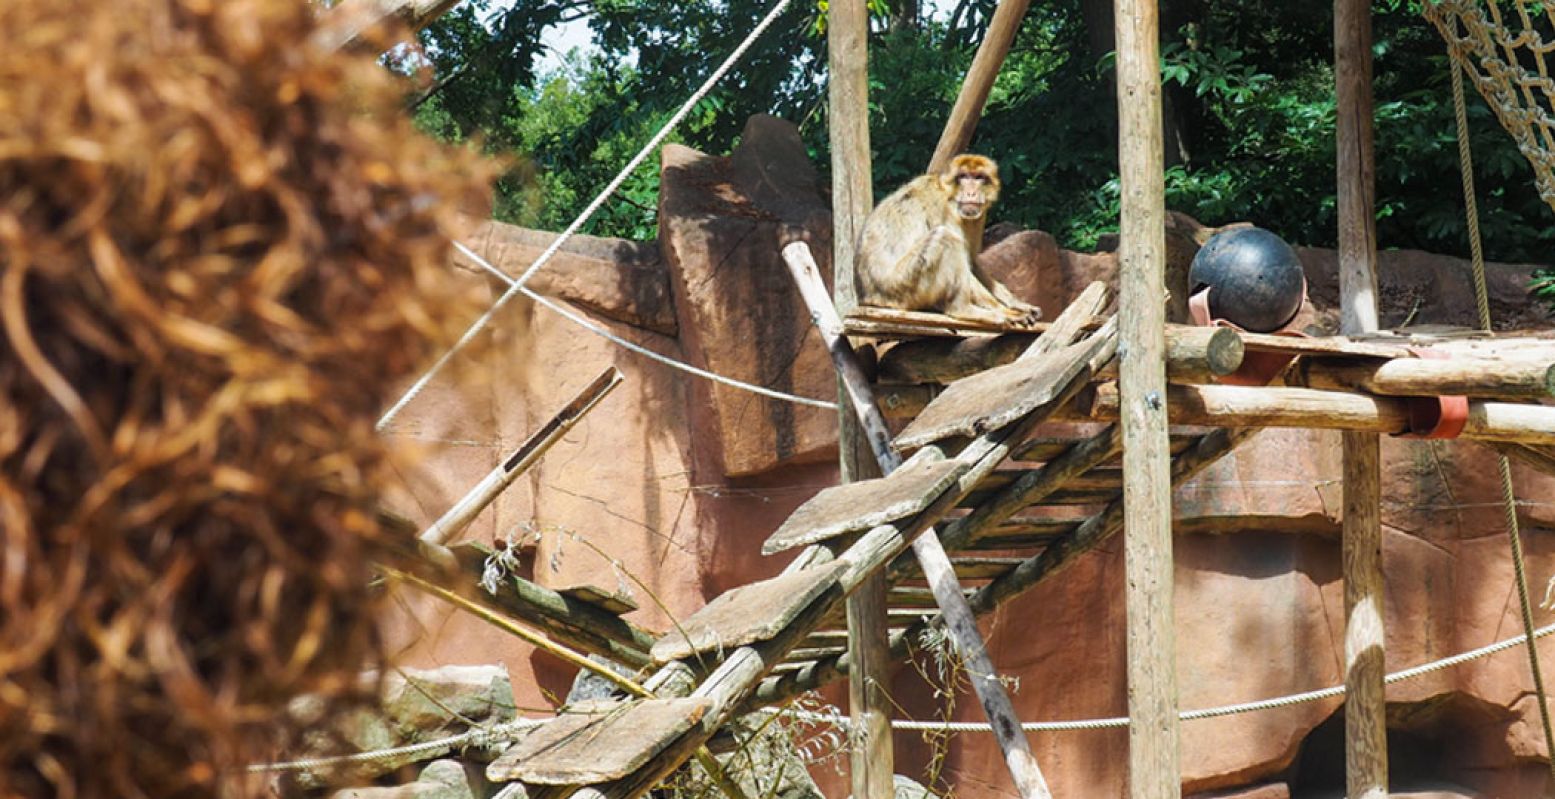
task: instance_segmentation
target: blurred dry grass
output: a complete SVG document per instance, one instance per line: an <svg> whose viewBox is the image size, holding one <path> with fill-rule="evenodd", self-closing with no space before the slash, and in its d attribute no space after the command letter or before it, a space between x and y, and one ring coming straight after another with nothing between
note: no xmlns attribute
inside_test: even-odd
<svg viewBox="0 0 1555 799"><path fill-rule="evenodd" d="M382 660L367 561L387 535L373 513L387 459L372 422L400 380L449 339L446 246L454 207L481 202L487 170L466 152L445 149L414 134L400 112L401 90L370 56L343 56L309 44L314 12L301 0L15 0L0 3L0 325L0 797L133 797L236 796L235 770L285 739L277 706L300 691L350 699L359 670Z"/></svg>

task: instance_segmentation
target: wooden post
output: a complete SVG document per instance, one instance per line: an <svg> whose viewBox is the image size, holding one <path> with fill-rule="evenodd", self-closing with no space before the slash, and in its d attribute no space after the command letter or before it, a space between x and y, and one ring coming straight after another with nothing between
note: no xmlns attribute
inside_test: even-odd
<svg viewBox="0 0 1555 799"><path fill-rule="evenodd" d="M1031 0L1000 0L994 15L965 78L944 130L934 152L927 172L936 173L945 167L954 156L964 151L969 144L993 84L1011 47Z"/></svg>
<svg viewBox="0 0 1555 799"><path fill-rule="evenodd" d="M1174 799L1181 796L1173 602L1171 506L1171 469L1167 423L1165 368L1165 260L1164 155L1157 2L1153 0L1115 0L1121 201L1120 252L1120 389L1122 408L1124 503L1126 508L1125 547L1130 770L1130 796L1139 799Z"/></svg>
<svg viewBox="0 0 1555 799"><path fill-rule="evenodd" d="M845 315L856 303L854 280L855 247L872 204L871 162L868 117L868 14L865 0L836 0L830 5L828 25L829 85L829 132L832 153L833 247L834 304ZM857 797L890 796L893 790L894 761L887 690L891 668L888 634L887 583L884 573L869 578L846 602L850 652L856 667L849 676L849 699L851 719L850 761L852 794ZM880 475L855 415L849 409L845 390L839 386L839 451L841 478L846 483Z"/></svg>
<svg viewBox="0 0 1555 799"><path fill-rule="evenodd" d="M1371 433L1343 434L1344 505L1343 558L1346 616L1345 658L1347 695L1345 708L1347 796L1353 799L1376 799L1387 796L1388 784L1384 689L1384 639L1381 559L1379 438ZM1374 331L1378 328L1374 188L1371 10L1367 0L1335 0L1335 45L1339 277L1341 296L1341 332L1347 335Z"/></svg>

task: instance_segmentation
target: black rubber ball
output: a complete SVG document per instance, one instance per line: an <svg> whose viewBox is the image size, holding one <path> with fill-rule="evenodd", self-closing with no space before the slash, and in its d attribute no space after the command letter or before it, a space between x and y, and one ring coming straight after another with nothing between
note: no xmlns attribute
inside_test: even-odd
<svg viewBox="0 0 1555 799"><path fill-rule="evenodd" d="M1275 234L1259 228L1245 227L1217 233L1198 251L1191 265L1189 274L1190 296L1209 286L1209 302L1211 314L1253 332L1271 332L1285 326L1300 310L1304 297L1304 273L1296 252Z"/></svg>

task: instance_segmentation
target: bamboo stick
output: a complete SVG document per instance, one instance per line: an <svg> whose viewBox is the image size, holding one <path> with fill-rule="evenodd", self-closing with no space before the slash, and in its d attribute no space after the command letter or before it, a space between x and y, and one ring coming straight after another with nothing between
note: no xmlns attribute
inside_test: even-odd
<svg viewBox="0 0 1555 799"><path fill-rule="evenodd" d="M420 535L420 541L441 545L458 535L520 475L526 471L624 379L618 369L613 366L607 368L544 425L491 471L451 508Z"/></svg>

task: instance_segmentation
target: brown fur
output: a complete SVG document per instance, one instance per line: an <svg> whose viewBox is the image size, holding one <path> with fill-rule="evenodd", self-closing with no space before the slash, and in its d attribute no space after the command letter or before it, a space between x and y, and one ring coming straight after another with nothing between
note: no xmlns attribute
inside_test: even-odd
<svg viewBox="0 0 1555 799"><path fill-rule="evenodd" d="M959 155L942 173L917 177L881 202L867 219L861 238L856 273L860 303L907 310L934 310L959 318L1001 324L1030 324L1040 318L1040 309L1021 300L977 265L988 208L998 197L1000 186L996 163L979 155Z"/></svg>

